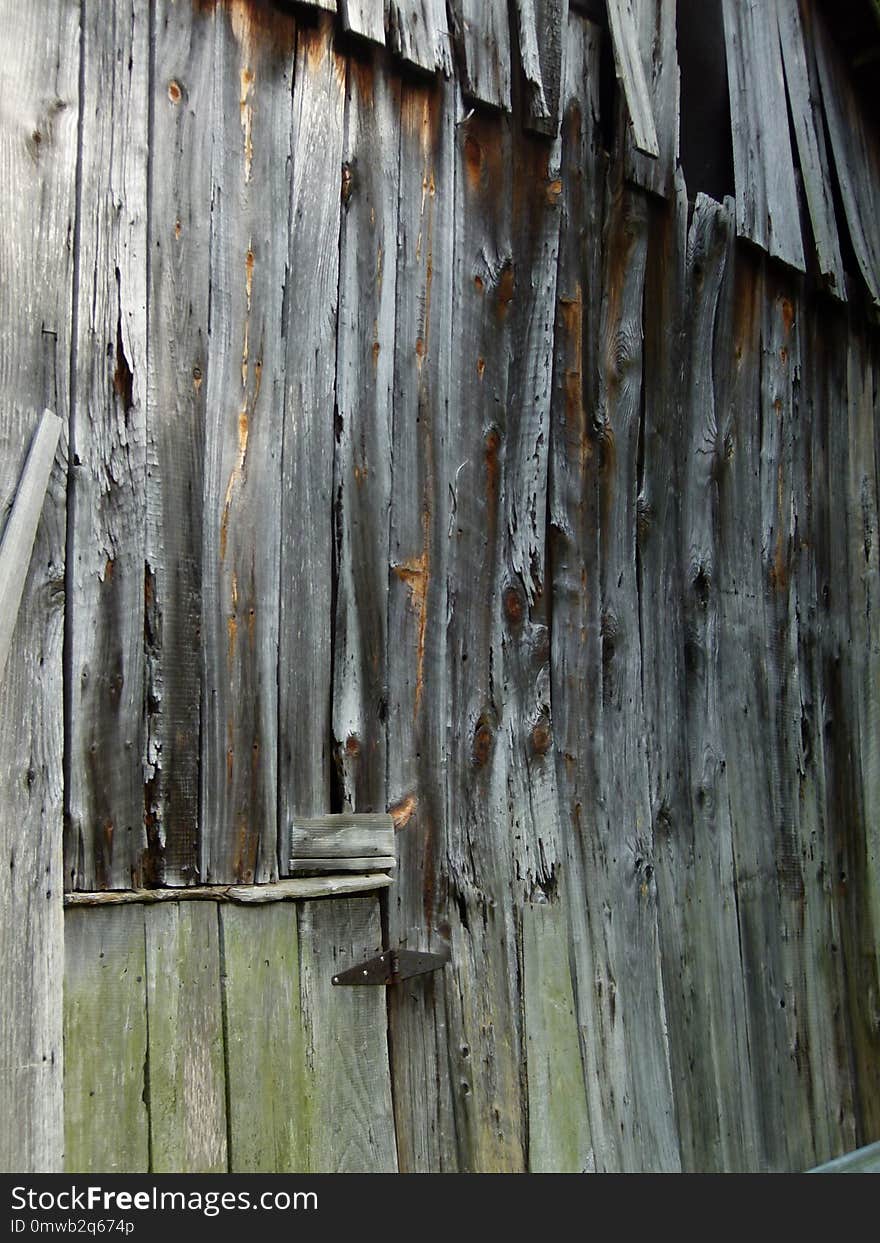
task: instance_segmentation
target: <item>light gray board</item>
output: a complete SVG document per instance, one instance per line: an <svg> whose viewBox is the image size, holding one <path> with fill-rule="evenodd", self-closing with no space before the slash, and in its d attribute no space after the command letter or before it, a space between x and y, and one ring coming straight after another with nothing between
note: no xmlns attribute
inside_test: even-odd
<svg viewBox="0 0 880 1243"><path fill-rule="evenodd" d="M634 143L632 133L627 131L625 138L625 165L627 177L635 184L667 199L674 195L674 179L679 157L680 115L680 76L677 53L676 0L632 0L640 49L657 132L658 156L653 158L642 153Z"/></svg>
<svg viewBox="0 0 880 1243"><path fill-rule="evenodd" d="M70 551L67 605L70 646L70 707L66 741L70 776L66 793L65 857L66 885L79 888L126 887L143 883L145 848L143 767L144 615L147 347L146 313L149 14L133 0L114 0L110 19L102 6L84 6L79 196L80 222L72 410Z"/></svg>
<svg viewBox="0 0 880 1243"><path fill-rule="evenodd" d="M332 826L300 825L295 822L291 831L291 858L353 857L359 855L394 855L395 839L394 830L391 825L351 826Z"/></svg>
<svg viewBox="0 0 880 1243"><path fill-rule="evenodd" d="M216 15L197 17L191 7L161 0L153 19L152 127L150 136L153 170L149 188L148 244L150 257L146 509L145 601L146 697L145 810L153 882L185 886L201 879L199 846L200 746L202 680L203 507L210 284L211 188L212 101Z"/></svg>
<svg viewBox="0 0 880 1243"><path fill-rule="evenodd" d="M511 55L507 0L450 0L450 12L454 19L453 33L458 52L461 88L465 97L509 112L511 105Z"/></svg>
<svg viewBox="0 0 880 1243"><path fill-rule="evenodd" d="M820 14L813 14L812 27L822 89L822 97L839 186L854 251L871 298L876 308L880 306L880 154L865 121L840 53L834 46Z"/></svg>
<svg viewBox="0 0 880 1243"><path fill-rule="evenodd" d="M0 859L0 993L0 1169L8 1172L60 1171L63 1146L61 977L63 969L62 863L60 846L63 810L63 728L62 649L64 620L66 432L40 522L0 690ZM79 4L72 0L51 0L37 7L0 4L0 44L3 64L0 85L0 329L0 531L5 524L40 410L48 406L66 415L70 407L69 378L79 87Z"/></svg>
<svg viewBox="0 0 880 1243"><path fill-rule="evenodd" d="M776 0L779 31L786 82L805 193L808 205L819 271L831 293L841 300L846 300L846 284L834 211L831 175L825 140L825 133L812 38L806 43L798 0Z"/></svg>
<svg viewBox="0 0 880 1243"><path fill-rule="evenodd" d="M201 739L201 871L203 880L247 883L277 878L278 704L281 442L286 360L283 315L288 268L293 25L278 29L271 41L236 9L230 17L216 11L211 134L211 298L206 399L202 623L204 685Z"/></svg>
<svg viewBox="0 0 880 1243"><path fill-rule="evenodd" d="M334 459L334 511L336 518L336 622L334 636L332 718L336 767L344 806L363 812L384 812L386 768L387 601L389 582L388 531L391 485L391 437L396 289L400 87L379 52L367 59L349 61L345 118L343 207L340 244L339 301L336 350L336 429ZM393 841L382 850L393 854Z"/></svg>
<svg viewBox="0 0 880 1243"><path fill-rule="evenodd" d="M0 538L0 591L4 604L0 625L0 684L2 680L8 653L29 568L38 526L46 496L62 426L61 420L51 411L45 410L37 423L27 454L9 514Z"/></svg>
<svg viewBox="0 0 880 1243"><path fill-rule="evenodd" d="M637 150L650 157L658 158L660 151L651 95L642 55L642 49L635 10L635 0L606 0L617 76L623 90L632 131L632 139Z"/></svg>
<svg viewBox="0 0 880 1243"><path fill-rule="evenodd" d="M335 386L335 345L338 289L341 176L346 65L332 47L332 23L326 21L316 30L299 30L291 148L295 153L291 181L289 279L283 328L287 352L287 384L285 389L281 505L281 599L278 659L279 677L279 858L290 857L287 827L293 814L316 815L330 807L331 665L333 522L332 490Z"/></svg>
<svg viewBox="0 0 880 1243"><path fill-rule="evenodd" d="M396 55L406 63L430 73L438 70L448 76L452 71L451 39L449 35L445 0L388 0L386 10L387 43Z"/></svg>
<svg viewBox="0 0 880 1243"><path fill-rule="evenodd" d="M516 0L515 9L518 24L519 56L526 87L525 110L525 128L554 137L558 134L560 119L560 104L565 44L568 26L568 0Z"/></svg>
<svg viewBox="0 0 880 1243"><path fill-rule="evenodd" d="M338 0L343 29L377 44L384 45L385 41L385 0Z"/></svg>
<svg viewBox="0 0 880 1243"><path fill-rule="evenodd" d="M291 858L290 863L290 875L298 875L311 873L361 872L394 870L397 861L393 855L378 855L380 856L345 858L335 857L319 858Z"/></svg>
<svg viewBox="0 0 880 1243"><path fill-rule="evenodd" d="M732 130L736 200L737 233L801 272L805 267L779 36L774 4L742 4L737 0L723 0L725 37Z"/></svg>

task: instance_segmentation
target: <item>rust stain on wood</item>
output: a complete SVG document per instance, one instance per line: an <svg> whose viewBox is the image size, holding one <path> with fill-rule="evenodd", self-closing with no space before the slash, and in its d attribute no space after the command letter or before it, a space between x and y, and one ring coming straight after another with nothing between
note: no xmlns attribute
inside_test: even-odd
<svg viewBox="0 0 880 1243"><path fill-rule="evenodd" d="M429 575L428 526L426 514L425 523L425 540L422 552L419 557L410 559L399 565L393 567L395 575L406 584L410 592L410 603L418 619L417 662L416 684L414 700L414 717L418 716L424 685L425 640L426 636Z"/></svg>
<svg viewBox="0 0 880 1243"><path fill-rule="evenodd" d="M413 815L418 805L418 799L414 793L410 793L387 809L394 823L395 830L400 830L407 826Z"/></svg>

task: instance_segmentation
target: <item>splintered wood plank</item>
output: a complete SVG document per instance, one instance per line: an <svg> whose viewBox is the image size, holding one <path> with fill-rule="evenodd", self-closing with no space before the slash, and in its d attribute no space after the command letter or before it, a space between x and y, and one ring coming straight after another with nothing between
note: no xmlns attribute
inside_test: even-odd
<svg viewBox="0 0 880 1243"><path fill-rule="evenodd" d="M631 132L627 131L625 139L625 164L627 177L635 184L663 197L672 197L674 193L674 179L679 156L680 118L680 77L677 52L676 0L633 0L633 8L641 58L657 132L658 153L656 159L644 154L638 147Z"/></svg>
<svg viewBox="0 0 880 1243"><path fill-rule="evenodd" d="M385 15L385 0L339 0L339 9L342 19L343 29L377 44L384 45L385 41L384 19Z"/></svg>
<svg viewBox="0 0 880 1243"><path fill-rule="evenodd" d="M523 993L527 1067L529 1134L529 1172L578 1173L592 1171L594 1160L578 1028L569 963L568 929L562 904L526 904L523 909Z"/></svg>
<svg viewBox="0 0 880 1243"><path fill-rule="evenodd" d="M333 568L333 471L336 332L345 79L345 61L332 50L332 25L326 21L317 28L299 31L293 107L289 280L283 328L287 352L287 386L285 391L281 505L281 583L279 661L279 858L289 858L288 826L294 814L317 815L330 807L331 671L331 635Z"/></svg>
<svg viewBox="0 0 880 1243"><path fill-rule="evenodd" d="M63 669L67 424L70 405L69 375L76 170L79 62L79 4L52 0L37 9L0 5L0 38L4 67L0 80L0 371L0 529L1 539L42 409L50 406L65 420L65 429L41 512L0 687L0 911L0 1100L0 1170L23 1172L60 1170L62 1157L62 1018L59 982L63 969L62 859L63 787Z"/></svg>
<svg viewBox="0 0 880 1243"><path fill-rule="evenodd" d="M637 150L650 157L658 158L660 151L650 89L643 62L635 8L636 0L606 0L617 76L621 84L631 125L633 143Z"/></svg>
<svg viewBox="0 0 880 1243"><path fill-rule="evenodd" d="M73 910L64 916L65 963L64 984L64 1166L66 1173L108 1172L125 1173L149 1171L149 1132L146 1076L147 1058L147 1030L144 913L142 907L130 906L117 909Z"/></svg>
<svg viewBox="0 0 880 1243"><path fill-rule="evenodd" d="M391 489L391 453L396 291L400 87L377 52L367 63L350 59L345 116L343 210L341 227L337 351L334 498L337 526L337 587L332 718L336 762L344 806L360 812L384 812L386 767L386 630L388 587L388 519ZM393 853L393 844L381 851Z"/></svg>
<svg viewBox="0 0 880 1243"><path fill-rule="evenodd" d="M299 946L305 1106L308 1130L302 1170L315 1173L396 1172L397 1164L387 1041L385 987L334 987L332 976L382 951L378 902L366 895L332 903L303 903L299 909Z"/></svg>
<svg viewBox="0 0 880 1243"><path fill-rule="evenodd" d="M2 679L21 600L28 574L38 525L45 501L63 423L52 411L44 410L39 420L28 448L21 475L14 493L13 505L0 536L0 590L4 603L4 610L0 622L0 684Z"/></svg>
<svg viewBox="0 0 880 1243"><path fill-rule="evenodd" d="M241 6L216 16L213 72L210 355L205 383L206 399L202 630L205 678L202 720L201 795L203 880L248 883L277 877L278 661L281 449L279 412L284 399L286 354L283 315L289 271L288 260L293 51L296 30L292 18L284 17L268 39L255 14Z"/></svg>
<svg viewBox="0 0 880 1243"><path fill-rule="evenodd" d="M72 513L67 594L71 671L69 725L66 742L70 772L65 840L66 884L72 888L126 888L154 877L144 829L144 597L147 345L146 307L149 14L130 0L114 2L112 20L96 5L83 11L82 56L80 218L71 445Z"/></svg>
<svg viewBox="0 0 880 1243"><path fill-rule="evenodd" d="M387 43L396 55L406 63L429 73L439 71L448 76L452 71L451 41L449 35L445 0L387 0L386 11Z"/></svg>
<svg viewBox="0 0 880 1243"><path fill-rule="evenodd" d="M822 91L822 98L840 191L853 248L874 306L880 307L880 153L851 82L849 73L841 54L834 45L821 14L817 11L811 14L811 26Z"/></svg>
<svg viewBox="0 0 880 1243"><path fill-rule="evenodd" d="M225 1072L217 908L211 903L173 903L145 908L151 1162L152 1173L224 1173L227 1168Z"/></svg>
<svg viewBox="0 0 880 1243"><path fill-rule="evenodd" d="M555 137L559 132L564 45L568 24L568 0L516 0L520 61L526 86L526 128Z"/></svg>
<svg viewBox="0 0 880 1243"><path fill-rule="evenodd" d="M220 909L221 951L228 1102L229 1168L232 1172L289 1173L307 1170L311 1102L305 1090L305 1053L301 1025L297 919L297 907L287 902L254 909L225 906Z"/></svg>
<svg viewBox="0 0 880 1243"><path fill-rule="evenodd" d="M445 916L438 884L445 854L447 714L446 697L446 585L450 508L446 430L452 366L455 85L442 81L429 85L403 85L401 102L400 207L397 252L397 316L392 454L388 636L388 801L397 825L398 879L388 897L390 945L434 950L436 928ZM398 1155L403 1172L457 1169L450 1079L446 1062L444 973L394 987L388 997Z"/></svg>
<svg viewBox="0 0 880 1243"><path fill-rule="evenodd" d="M831 174L825 140L825 128L822 114L813 40L805 41L798 0L777 0L778 23L786 82L805 193L808 205L819 271L829 291L841 300L846 300L846 287L834 210Z"/></svg>
<svg viewBox="0 0 880 1243"><path fill-rule="evenodd" d="M151 145L153 164L163 175L151 177L148 228L150 268L146 507L147 541L145 564L146 729L145 815L156 880L173 885L192 884L200 879L199 806L202 661L201 653L204 462L209 334L211 197L212 100L216 17L195 14L193 8L162 0L155 13Z"/></svg>
<svg viewBox="0 0 880 1243"><path fill-rule="evenodd" d="M596 1169L616 1168L614 1122L605 1109L603 1033L598 1018L596 975L600 947L589 914L594 900L585 900L589 871L588 843L595 834L599 792L595 742L599 716L600 622L598 580L598 450L592 424L598 396L604 167L597 123L601 29L572 12L569 17L561 137L561 219L554 343L555 350L551 412L548 529L552 595L550 679L561 839L565 853L561 898L566 903L571 929L571 957Z"/></svg>
<svg viewBox="0 0 880 1243"><path fill-rule="evenodd" d="M350 816L342 815L324 818L296 819L291 828L291 855L295 858L310 858L394 855L395 845L394 823L389 815Z"/></svg>
<svg viewBox="0 0 880 1243"><path fill-rule="evenodd" d="M461 88L465 97L509 112L511 105L511 55L507 0L451 0L451 14L454 18L453 35L458 48Z"/></svg>
<svg viewBox="0 0 880 1243"><path fill-rule="evenodd" d="M805 267L779 36L775 4L742 4L737 0L723 0L724 22L735 175L737 233L801 272Z"/></svg>

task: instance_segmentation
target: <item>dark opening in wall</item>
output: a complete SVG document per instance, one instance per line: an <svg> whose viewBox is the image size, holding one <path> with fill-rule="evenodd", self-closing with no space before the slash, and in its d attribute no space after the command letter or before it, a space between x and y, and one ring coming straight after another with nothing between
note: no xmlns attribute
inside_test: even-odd
<svg viewBox="0 0 880 1243"><path fill-rule="evenodd" d="M722 6L722 0L677 0L677 40L681 79L681 161L690 200L701 191L720 201L726 196L735 194L729 99Z"/></svg>

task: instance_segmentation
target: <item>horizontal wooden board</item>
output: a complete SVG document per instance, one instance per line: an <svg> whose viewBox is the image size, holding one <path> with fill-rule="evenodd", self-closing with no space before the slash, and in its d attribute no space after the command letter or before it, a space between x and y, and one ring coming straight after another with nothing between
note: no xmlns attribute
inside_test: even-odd
<svg viewBox="0 0 880 1243"><path fill-rule="evenodd" d="M290 872L294 875L306 873L362 872L392 870L396 867L396 858L392 855L379 855L375 856L310 858L293 858L290 862Z"/></svg>
<svg viewBox="0 0 880 1243"><path fill-rule="evenodd" d="M395 833L391 816L351 817L341 815L337 817L293 821L290 834L291 859L336 857L341 858L355 858L361 856L393 856L395 852Z"/></svg>

